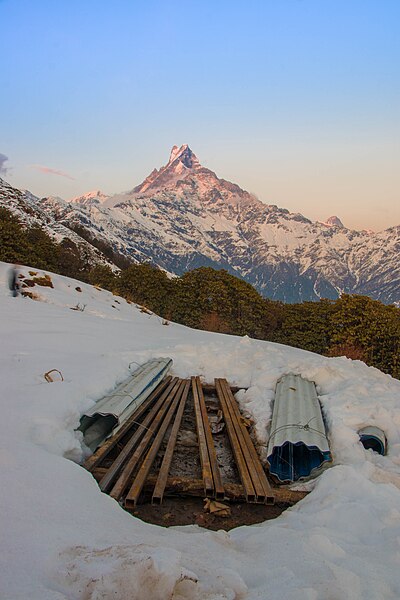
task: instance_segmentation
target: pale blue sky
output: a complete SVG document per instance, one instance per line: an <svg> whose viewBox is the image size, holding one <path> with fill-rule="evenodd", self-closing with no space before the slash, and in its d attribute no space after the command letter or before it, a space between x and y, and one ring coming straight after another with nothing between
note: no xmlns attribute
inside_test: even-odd
<svg viewBox="0 0 400 600"><path fill-rule="evenodd" d="M400 0L208 0L201 2L115 0L109 3L102 0L0 0L0 161L2 176L17 187L27 188L37 195L59 195L67 199L97 187L108 193L130 189L167 161L171 146L188 143L204 165L267 201L317 220L337 213L348 227L379 229L400 223Z"/></svg>

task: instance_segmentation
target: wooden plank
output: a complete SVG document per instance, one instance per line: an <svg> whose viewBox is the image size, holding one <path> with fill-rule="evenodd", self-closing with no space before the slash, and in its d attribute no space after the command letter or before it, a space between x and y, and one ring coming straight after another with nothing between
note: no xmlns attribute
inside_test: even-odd
<svg viewBox="0 0 400 600"><path fill-rule="evenodd" d="M145 435L149 430L156 416L174 388L177 384L179 378L173 378L170 382L168 386L159 398L156 403L147 415L137 430L132 437L127 443L113 463L102 480L100 482L100 489L104 492L109 491L119 475L124 465L129 459L134 450Z"/></svg>
<svg viewBox="0 0 400 600"><path fill-rule="evenodd" d="M241 414L237 403L232 393L227 381L222 379L220 381L225 393L225 397L229 403L236 417L236 421L241 431L241 435L250 456L249 471L251 476L260 501L264 501L268 504L274 504L274 494L263 468L259 456L248 431L243 423ZM259 493L260 485L262 489L262 494Z"/></svg>
<svg viewBox="0 0 400 600"><path fill-rule="evenodd" d="M169 384L167 388L147 415L130 440L129 440L111 466L104 477L99 484L101 490L105 492L109 490L118 476L124 464L128 459L131 454L150 426L157 413L177 381L177 377L169 381Z"/></svg>
<svg viewBox="0 0 400 600"><path fill-rule="evenodd" d="M260 481L259 476L254 467L254 464L245 440L244 433L244 426L234 409L229 397L227 388L224 384L227 380L219 380L220 388L226 402L231 419L236 432L236 433L247 468L252 481L256 496L255 501L261 503L265 502L265 496L264 489Z"/></svg>
<svg viewBox="0 0 400 600"><path fill-rule="evenodd" d="M204 497L203 479L193 479L174 476L167 479L164 496L193 496ZM308 495L310 492L302 491L297 491L291 490L283 486L273 489L276 502L287 505L294 505ZM244 487L240 484L236 483L225 483L225 499L234 502L246 502ZM156 480L156 476L149 476L145 484L144 490L150 493L154 486Z"/></svg>
<svg viewBox="0 0 400 600"><path fill-rule="evenodd" d="M139 500L140 494L153 463L156 457L171 421L176 411L186 387L186 381L182 380L180 386L172 403L167 413L153 442L142 463L130 489L125 499L125 506L130 508L135 507Z"/></svg>
<svg viewBox="0 0 400 600"><path fill-rule="evenodd" d="M155 487L153 492L152 499L152 504L161 504L167 480L170 467L172 460L177 438L183 415L190 386L190 381L187 379L183 392L172 429L170 435L162 463L160 469Z"/></svg>
<svg viewBox="0 0 400 600"><path fill-rule="evenodd" d="M197 392L202 421L206 440L207 448L214 486L214 494L216 499L224 499L224 487L222 481L221 475L217 460L214 442L208 417L201 383L199 377L195 377L195 384L197 388Z"/></svg>
<svg viewBox="0 0 400 600"><path fill-rule="evenodd" d="M232 405L242 429L244 438L253 462L254 468L263 487L265 496L265 500L267 504L274 504L274 492L263 468L259 456L248 431L242 420L242 416L240 412L239 407L235 399L227 382L226 383L226 394Z"/></svg>
<svg viewBox="0 0 400 600"><path fill-rule="evenodd" d="M172 476L167 479L164 492L164 496L191 496L204 497L204 485L202 479L192 479L185 477ZM275 502L287 505L294 505L308 495L309 491L300 491L288 489L284 485L273 489ZM243 502L246 500L243 485L236 483L224 483L225 495L225 500L229 500L233 502ZM157 480L157 475L150 475L146 480L143 490L150 495L153 491ZM97 480L103 476L105 469L101 467L97 467L92 473L93 477Z"/></svg>
<svg viewBox="0 0 400 600"><path fill-rule="evenodd" d="M107 469L103 467L99 466L100 467L95 467L91 472L91 473L98 483L102 478L103 478L107 471Z"/></svg>
<svg viewBox="0 0 400 600"><path fill-rule="evenodd" d="M148 429L144 435L141 441L124 467L115 484L110 492L110 494L114 499L119 500L123 494L128 484L130 476L138 465L151 441L152 437L156 435L173 400L181 384L181 380L178 379L165 399L165 401L155 416L151 425L151 429Z"/></svg>
<svg viewBox="0 0 400 600"><path fill-rule="evenodd" d="M246 500L250 502L255 502L257 498L256 494L241 446L232 418L228 403L226 401L221 384L219 379L215 379L215 383L218 397L220 401L229 438L241 481L245 491Z"/></svg>
<svg viewBox="0 0 400 600"><path fill-rule="evenodd" d="M204 484L204 491L206 496L214 497L214 485L206 438L202 416L201 412L199 394L195 377L191 377L192 389L195 413L196 421L196 426L199 445L200 458L202 469L202 476Z"/></svg>
<svg viewBox="0 0 400 600"><path fill-rule="evenodd" d="M85 461L84 466L87 470L91 471L99 466L109 453L129 431L164 390L171 380L171 376L165 377L150 395L129 418L119 431L105 441L100 448Z"/></svg>
<svg viewBox="0 0 400 600"><path fill-rule="evenodd" d="M164 492L164 497L183 497L190 496L204 498L204 484L202 479L194 479L183 477L174 476L168 478L166 484ZM233 502L246 502L243 486L241 484L227 483L224 486L225 495L224 500L225 501L229 500ZM146 480L143 491L147 493L151 493L157 477L150 475Z"/></svg>

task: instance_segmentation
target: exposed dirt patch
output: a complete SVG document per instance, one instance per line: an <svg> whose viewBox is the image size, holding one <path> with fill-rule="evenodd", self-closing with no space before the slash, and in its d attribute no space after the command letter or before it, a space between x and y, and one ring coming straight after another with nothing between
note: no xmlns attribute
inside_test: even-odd
<svg viewBox="0 0 400 600"><path fill-rule="evenodd" d="M51 278L48 274L46 274L42 277L33 277L31 281L40 286L48 287L52 288L54 287Z"/></svg>
<svg viewBox="0 0 400 600"><path fill-rule="evenodd" d="M153 505L149 502L138 505L133 513L137 517L146 522L166 527L196 524L201 527L213 530L218 530L222 529L226 531L241 526L254 524L278 517L288 506L282 504L268 505L240 503L228 503L231 514L227 517L217 516L204 511L204 499L188 497L182 498L177 497L171 498L164 498L162 505Z"/></svg>

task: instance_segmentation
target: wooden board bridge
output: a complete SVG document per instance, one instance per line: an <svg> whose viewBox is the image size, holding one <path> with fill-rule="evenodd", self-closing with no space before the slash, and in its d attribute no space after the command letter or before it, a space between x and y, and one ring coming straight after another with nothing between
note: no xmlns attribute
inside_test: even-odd
<svg viewBox="0 0 400 600"><path fill-rule="evenodd" d="M224 500L262 504L274 504L275 500L292 503L302 498L306 494L280 490L271 486L233 394L235 388L231 388L225 379L216 379L214 386L202 385L199 378L183 379L167 376L122 427L88 458L84 465L97 479L100 489L121 503L128 510L134 510L141 499L150 497L153 504L161 504L165 495L196 495L220 501ZM231 465L230 476L223 465L228 452ZM193 436L185 445L184 434ZM219 424L213 433L212 426L217 420ZM181 465L186 465L186 472L180 473ZM225 437L227 442L221 443L221 437ZM196 430L196 437L191 429Z"/></svg>

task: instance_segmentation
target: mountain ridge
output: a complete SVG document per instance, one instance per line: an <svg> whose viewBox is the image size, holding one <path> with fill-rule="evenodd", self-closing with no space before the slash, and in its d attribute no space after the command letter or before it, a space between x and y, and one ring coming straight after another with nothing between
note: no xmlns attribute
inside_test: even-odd
<svg viewBox="0 0 400 600"><path fill-rule="evenodd" d="M302 215L261 201L234 183L218 178L216 174L203 166L188 145L173 146L167 164L152 171L144 181L130 191L107 197L98 191L82 195L73 202L61 201L57 198L37 199L37 204L66 228L85 227L92 236L98 237L134 262L150 261L171 274L180 275L187 270L200 266L223 268L249 282L267 297L288 302L338 297L342 293L365 294L387 303L400 302L400 269L398 265L398 254L400 247L400 225L376 234L347 229L337 217L331 217L324 223L314 222Z"/></svg>

